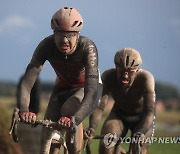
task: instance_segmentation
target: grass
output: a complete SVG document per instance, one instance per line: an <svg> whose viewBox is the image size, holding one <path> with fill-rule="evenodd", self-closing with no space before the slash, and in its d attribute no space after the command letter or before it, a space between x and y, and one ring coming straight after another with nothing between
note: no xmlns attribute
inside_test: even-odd
<svg viewBox="0 0 180 154"><path fill-rule="evenodd" d="M179 119L180 121L180 116L179 112L168 111L164 112L157 113L157 116L156 120L157 126L155 132L155 136L162 137L168 136L171 137L180 137L180 126ZM164 143L157 144L159 143L155 142L150 147L148 151L148 154L179 154L180 148L180 143L173 144L169 143ZM5 121L7 121L6 124L7 126L4 128L9 128L10 124L10 122L9 122L11 118L12 112L16 105L15 101L16 103L15 97L0 97L0 108L4 107L3 108L4 111L3 114L7 114ZM91 144L91 149L93 154L97 154L98 148L99 140L93 140ZM47 105L47 102L44 100L42 100L41 105L41 114L39 114L38 118L41 120L44 114L44 111ZM106 112L106 113L103 117L96 131L96 134L100 134L100 131L103 123L107 115L108 111L108 108ZM165 126L162 124L168 124L173 127L168 129L161 129ZM88 125L88 119L87 117L83 123L85 127L86 129ZM128 148L128 145L126 144L121 145L126 149ZM172 131L172 128L173 128L176 127L177 129L176 131ZM6 133L8 133L8 130L5 130ZM1 122L0 126L2 124ZM82 153L85 154L85 152Z"/></svg>
<svg viewBox="0 0 180 154"><path fill-rule="evenodd" d="M165 111L167 112L163 112L157 113L156 120L156 127L157 129L155 131L155 137L180 137L180 125L179 121L180 119L179 112L171 111ZM173 144L171 143L159 143L155 142L149 147L148 154L179 154L180 148L180 143ZM170 129L164 130L158 128L160 124L167 124L172 126L173 127L177 127L179 131L175 131L175 132ZM93 140L93 141L91 144L91 148L93 153L96 154L98 150L98 146L99 142L98 140ZM100 134L100 130L104 121L106 116L107 116L108 110L106 110L106 112L101 121L96 131L96 134ZM127 150L129 145L128 145L124 143L123 142L122 147ZM85 126L88 126L88 119L86 119L84 123Z"/></svg>
<svg viewBox="0 0 180 154"><path fill-rule="evenodd" d="M175 124L179 124L178 123L180 124L180 116L178 111L173 111L175 112L170 111L166 111L164 115L164 112L157 113L157 120L155 121L163 123Z"/></svg>

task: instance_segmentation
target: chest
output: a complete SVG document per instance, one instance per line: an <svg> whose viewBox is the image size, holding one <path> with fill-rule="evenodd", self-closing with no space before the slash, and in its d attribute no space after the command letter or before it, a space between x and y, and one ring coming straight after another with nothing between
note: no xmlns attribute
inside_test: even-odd
<svg viewBox="0 0 180 154"><path fill-rule="evenodd" d="M132 86L131 88L127 89L126 90L121 88L116 85L117 86L112 86L111 89L111 94L116 103L117 103L122 106L132 106L137 105L135 106L142 104L143 100L143 92L141 88L136 86Z"/></svg>
<svg viewBox="0 0 180 154"><path fill-rule="evenodd" d="M66 55L56 53L55 55L49 58L49 61L56 73L67 76L71 75L74 76L78 76L80 74L85 72L85 63L83 61L83 54L79 52L80 53L77 53L72 55L64 56Z"/></svg>

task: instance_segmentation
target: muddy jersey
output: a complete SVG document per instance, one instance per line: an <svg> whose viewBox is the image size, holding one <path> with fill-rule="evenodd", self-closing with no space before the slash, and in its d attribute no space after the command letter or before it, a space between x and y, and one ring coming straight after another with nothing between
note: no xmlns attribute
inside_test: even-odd
<svg viewBox="0 0 180 154"><path fill-rule="evenodd" d="M111 69L106 71L105 71L102 76L103 84L103 96L112 94L111 95L115 102L112 111L113 112L122 117L123 120L123 117L125 122L126 120L129 124L130 123L137 119L135 118L139 118L141 119L141 123L139 127L139 131L144 133L148 130L152 123L154 115L155 101L154 80L154 79L153 75L149 72L141 69L138 71L134 81L132 85L129 89L123 89L118 83L116 76L116 71L115 69ZM104 106L102 101L100 106Z"/></svg>
<svg viewBox="0 0 180 154"><path fill-rule="evenodd" d="M62 87L68 89L74 88L81 87L85 86L85 96L83 102L87 103L92 101L96 96L96 92L98 83L98 58L97 49L95 45L91 40L86 37L82 36L78 39L77 47L75 51L70 55L65 55L59 51L55 44L54 35L51 35L40 42L36 49L30 62L26 70L25 77L23 83L21 87L21 111L28 111L29 95L30 91L38 75L42 68L45 61L48 61L51 65L56 73L57 77L56 86Z"/></svg>

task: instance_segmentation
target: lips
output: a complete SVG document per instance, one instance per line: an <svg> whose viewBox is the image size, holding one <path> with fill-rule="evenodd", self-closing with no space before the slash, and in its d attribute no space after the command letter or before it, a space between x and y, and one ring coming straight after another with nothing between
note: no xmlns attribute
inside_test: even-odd
<svg viewBox="0 0 180 154"><path fill-rule="evenodd" d="M131 81L125 78L124 77L121 81L122 84L124 85L128 85L130 82Z"/></svg>
<svg viewBox="0 0 180 154"><path fill-rule="evenodd" d="M61 44L63 45L59 45L59 49L60 48L64 50L68 50L69 49L69 45L67 44Z"/></svg>

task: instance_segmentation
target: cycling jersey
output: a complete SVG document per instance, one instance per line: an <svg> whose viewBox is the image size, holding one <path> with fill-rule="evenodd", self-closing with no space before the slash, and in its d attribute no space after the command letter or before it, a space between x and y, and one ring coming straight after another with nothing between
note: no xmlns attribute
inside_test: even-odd
<svg viewBox="0 0 180 154"><path fill-rule="evenodd" d="M45 61L49 62L53 68L57 76L57 78L55 86L67 89L80 88L85 87L84 94L84 99L82 100L82 104L81 108L77 111L75 115L77 123L79 123L91 112L93 105L94 107L93 100L97 97L98 77L98 56L97 49L95 45L91 40L86 37L82 36L79 37L76 50L70 55L66 55L60 52L57 47L54 40L54 35L51 35L46 38L40 42L36 49L30 62L27 67L23 82L22 82L20 91L21 95L20 96L20 105L21 103L20 110L23 111L28 111L29 99L30 92L33 85L38 75L42 68Z"/></svg>
<svg viewBox="0 0 180 154"><path fill-rule="evenodd" d="M91 116L93 121L89 124L96 128L98 124L98 122L94 120L96 119L100 119L99 117L101 116L107 102L107 98L111 96L114 100L114 105L111 111L115 116L116 114L116 118L119 119L123 120L124 124L126 124L130 125L135 123L138 122L138 127L137 125L136 130L137 132L141 132L145 134L152 125L154 119L155 105L155 101L154 80L153 75L149 72L145 70L141 69L137 72L136 76L132 85L127 89L122 88L121 85L118 84L118 80L116 74L116 70L114 69L110 69L106 71L102 74L103 88L102 100L99 106L99 110L95 111Z"/></svg>

